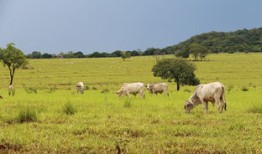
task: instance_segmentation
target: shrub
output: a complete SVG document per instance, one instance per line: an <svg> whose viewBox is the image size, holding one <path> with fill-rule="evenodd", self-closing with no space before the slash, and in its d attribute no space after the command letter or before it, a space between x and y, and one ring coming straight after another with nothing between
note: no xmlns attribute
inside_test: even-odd
<svg viewBox="0 0 262 154"><path fill-rule="evenodd" d="M96 87L92 87L92 90L97 90L97 88Z"/></svg>
<svg viewBox="0 0 262 154"><path fill-rule="evenodd" d="M249 89L249 88L244 86L240 89L243 91L248 91Z"/></svg>
<svg viewBox="0 0 262 154"><path fill-rule="evenodd" d="M25 87L25 91L29 94L33 93L37 94L37 92L38 88L34 87Z"/></svg>
<svg viewBox="0 0 262 154"><path fill-rule="evenodd" d="M104 89L100 92L103 93L108 93L109 91L109 89Z"/></svg>
<svg viewBox="0 0 262 154"><path fill-rule="evenodd" d="M19 114L17 118L17 121L21 123L26 122L33 122L37 121L37 117L36 112L28 107L27 108L20 110Z"/></svg>
<svg viewBox="0 0 262 154"><path fill-rule="evenodd" d="M62 111L66 114L68 115L72 115L76 113L76 108L69 102L67 103L63 106L63 107Z"/></svg>

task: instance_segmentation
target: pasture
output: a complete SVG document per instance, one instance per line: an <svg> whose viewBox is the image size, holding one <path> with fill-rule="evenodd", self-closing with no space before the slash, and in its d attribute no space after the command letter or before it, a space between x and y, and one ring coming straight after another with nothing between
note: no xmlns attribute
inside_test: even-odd
<svg viewBox="0 0 262 154"><path fill-rule="evenodd" d="M262 153L262 104L261 100L262 86L262 53L237 54L212 54L208 56L206 61L198 62L193 62L197 69L196 74L202 83L221 81L226 87L227 111L221 114L217 112L217 108L209 105L210 114L204 114L201 106L197 106L189 115L184 112L183 104L192 94L194 87L185 85L178 93L175 83L168 83L170 96L161 95L155 96L146 92L146 98L134 97L129 98L123 97L119 98L115 93L120 87L123 82L134 82L138 81L146 83L157 82L164 82L159 78L153 77L151 69L156 62L156 57L151 56L145 57L133 57L124 61L119 58L73 59L49 59L29 60L30 64L27 69L17 70L15 75L14 84L16 91L15 96L8 96L7 89L9 80L9 76L7 68L0 67L0 94L3 98L0 102L0 152L43 153ZM75 85L78 81L83 81L88 87L83 95L76 93ZM30 117L35 117L32 122L23 122L21 118L24 113L29 113ZM170 56L159 57L166 58Z"/></svg>

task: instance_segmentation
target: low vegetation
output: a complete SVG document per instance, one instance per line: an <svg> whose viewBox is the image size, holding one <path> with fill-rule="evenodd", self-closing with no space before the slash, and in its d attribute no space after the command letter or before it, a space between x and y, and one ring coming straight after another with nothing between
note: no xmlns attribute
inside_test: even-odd
<svg viewBox="0 0 262 154"><path fill-rule="evenodd" d="M0 99L0 153L124 153L262 153L262 136L261 132L262 124L261 120L262 116L261 102L262 84L262 67L261 63L262 55L258 53L242 54L210 54L207 61L195 62L196 68L195 73L202 83L221 81L228 89L226 93L227 111L222 113L217 113L217 107L209 106L210 114L204 114L201 105L193 109L190 114L186 114L183 107L184 103L194 90L194 86L182 86L180 91L176 91L176 83L169 83L169 92L169 96L163 95L155 95L145 92L145 99L138 97L118 97L115 93L124 82L140 81L145 83L164 82L161 78L154 77L151 68L157 63L154 56L138 57L132 57L124 62L121 58L90 59L69 59L29 60L29 69L23 69L17 72L14 84L17 93L13 96L8 96L9 72L6 68L0 67L0 83L1 87L0 92L3 99ZM75 84L80 81L84 82L88 87L84 94L76 94ZM28 93L24 87L37 87L37 93ZM248 87L248 91L241 91L244 86ZM166 56L159 59L168 58Z"/></svg>

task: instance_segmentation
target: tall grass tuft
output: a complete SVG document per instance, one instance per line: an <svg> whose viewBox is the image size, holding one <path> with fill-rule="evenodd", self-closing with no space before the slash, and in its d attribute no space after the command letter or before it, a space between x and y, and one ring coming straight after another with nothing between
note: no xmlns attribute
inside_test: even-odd
<svg viewBox="0 0 262 154"><path fill-rule="evenodd" d="M37 121L37 116L36 112L28 107L26 108L25 108L21 110L20 110L19 114L17 118L17 121L20 123L29 122L33 122Z"/></svg>
<svg viewBox="0 0 262 154"><path fill-rule="evenodd" d="M67 102L63 107L62 109L63 113L64 113L68 115L72 115L76 113L77 111L75 107L73 106L71 102Z"/></svg>
<svg viewBox="0 0 262 154"><path fill-rule="evenodd" d="M247 109L248 114L249 113L258 113L262 114L262 107L260 106L253 106Z"/></svg>
<svg viewBox="0 0 262 154"><path fill-rule="evenodd" d="M130 108L131 106L131 98L130 100L129 98L125 100L124 105L125 108Z"/></svg>

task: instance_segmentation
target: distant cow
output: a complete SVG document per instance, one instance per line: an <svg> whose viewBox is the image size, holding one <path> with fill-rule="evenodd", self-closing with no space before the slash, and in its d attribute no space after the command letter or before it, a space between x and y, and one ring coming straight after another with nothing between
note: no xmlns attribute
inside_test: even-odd
<svg viewBox="0 0 262 154"><path fill-rule="evenodd" d="M205 84L201 84L197 86L194 92L189 99L185 102L184 107L184 108L186 111L187 112L191 112L189 111L195 107L195 106L199 104L203 104L203 106L206 114L207 112L208 114L208 102L211 102L213 105L216 104L219 106L218 109L220 113L224 110L223 109L226 111L225 91L224 85L222 83L218 82L212 82L214 83Z"/></svg>
<svg viewBox="0 0 262 154"><path fill-rule="evenodd" d="M15 90L13 85L9 85L8 90L8 94L11 95L15 95Z"/></svg>
<svg viewBox="0 0 262 154"><path fill-rule="evenodd" d="M144 84L140 82L135 82L137 83L124 83L120 89L120 90L115 93L118 94L120 96L126 95L126 96L130 97L130 94L133 94L135 96L139 93L142 98L144 98L145 97L144 92Z"/></svg>
<svg viewBox="0 0 262 154"><path fill-rule="evenodd" d="M169 96L168 89L168 85L165 83L158 83L154 84L147 84L146 87L150 92L152 94L156 94L156 96L159 92L160 94L164 93Z"/></svg>
<svg viewBox="0 0 262 154"><path fill-rule="evenodd" d="M84 89L85 87L83 82L78 82L76 85L76 89L78 94L80 92L82 95L84 93Z"/></svg>

